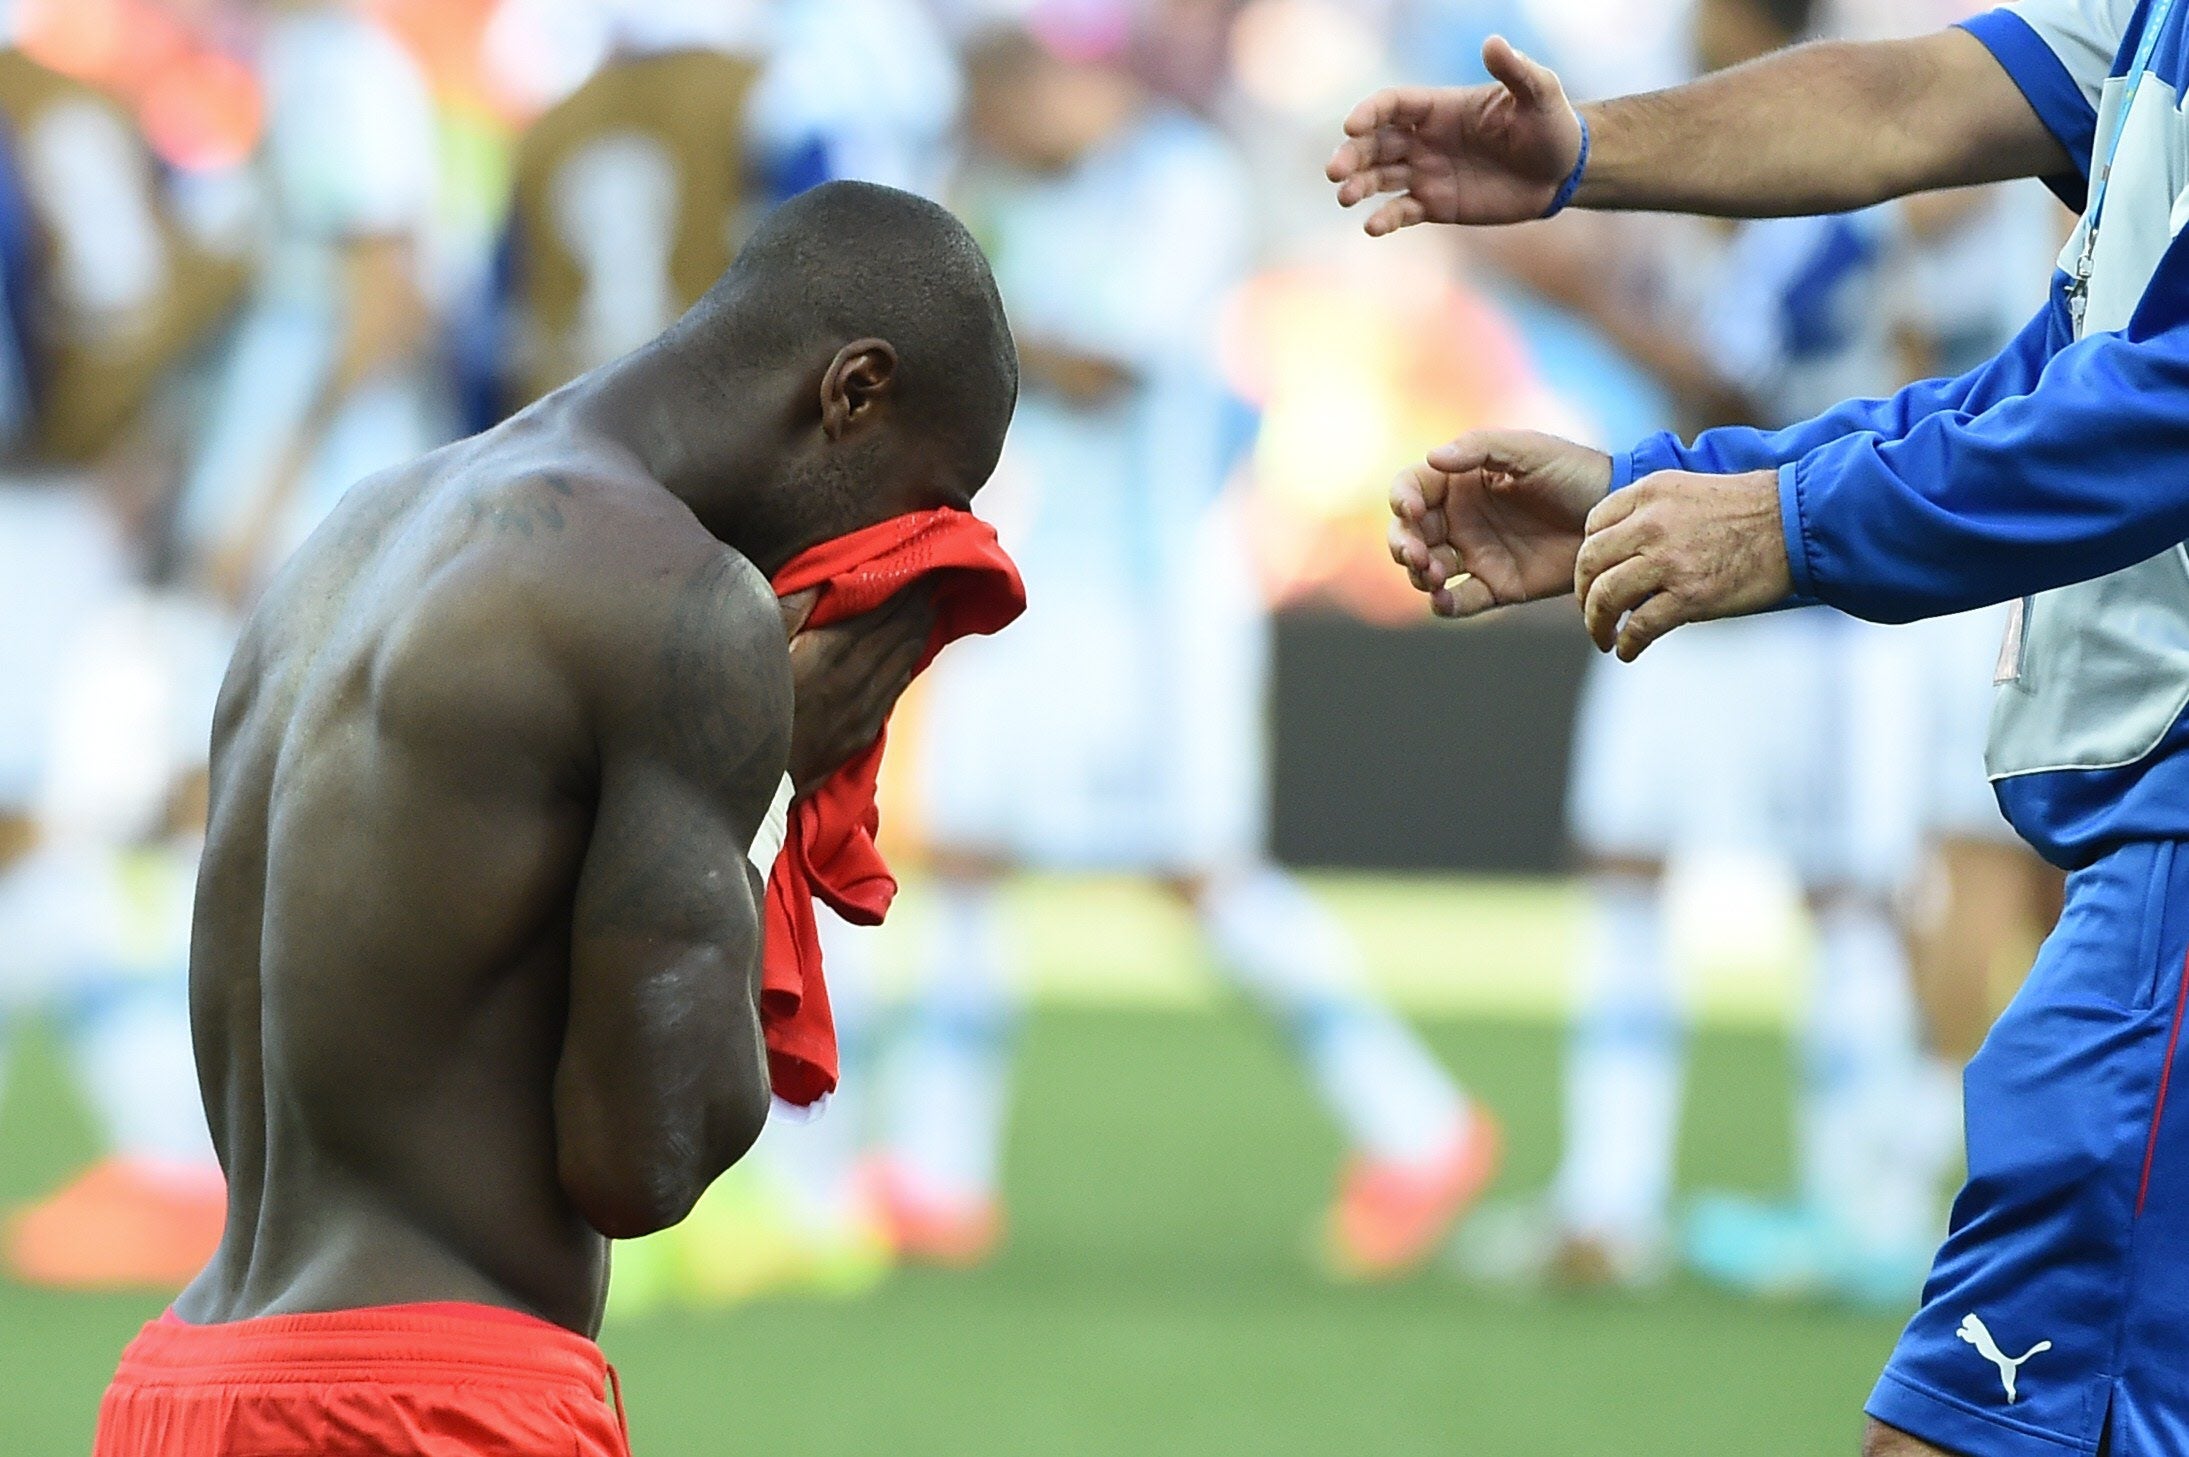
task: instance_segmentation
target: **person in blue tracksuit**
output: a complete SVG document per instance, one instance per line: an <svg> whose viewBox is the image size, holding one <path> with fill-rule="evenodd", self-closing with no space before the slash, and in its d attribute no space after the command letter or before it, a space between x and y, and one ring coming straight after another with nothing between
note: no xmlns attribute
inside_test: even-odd
<svg viewBox="0 0 2189 1457"><path fill-rule="evenodd" d="M1760 215L1852 208L1922 189L2039 175L2084 212L2045 307L2000 355L1965 375L1838 407L1792 429L1653 438L1615 457L1526 432L1478 432L1441 448L1394 486L1393 552L1444 616L1575 591L1597 644L1630 660L1679 624L1814 600L1875 621L1907 621L2003 602L2017 603L2001 654L1988 765L2006 816L2039 851L2071 872L2066 910L2019 997L1992 1031L1965 1081L1969 1177L1917 1312L1869 1402L1868 1453L2161 1455L2189 1445L2189 1087L2174 1088L2189 978L2189 417L2189 116L2189 8L2170 0L2022 0L1915 42L1805 46L1671 92L1573 108L1553 74L1493 41L1488 87L1382 93L1357 109L1329 172L1345 204L1392 192L1368 223L1377 234L1422 221L1493 224L1581 205Z"/></svg>

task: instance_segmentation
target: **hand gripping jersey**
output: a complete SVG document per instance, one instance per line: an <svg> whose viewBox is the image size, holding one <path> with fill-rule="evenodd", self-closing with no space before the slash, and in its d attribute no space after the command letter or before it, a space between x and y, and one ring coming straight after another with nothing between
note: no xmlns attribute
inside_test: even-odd
<svg viewBox="0 0 2189 1457"><path fill-rule="evenodd" d="M813 904L818 898L855 925L880 925L898 888L874 841L880 823L875 798L886 736L881 736L790 810L788 833L767 877L765 951L761 1006L773 1091L785 1103L811 1105L835 1089L838 1070L835 1030L822 975L822 951ZM777 573L773 584L779 597L820 588L806 628L817 629L871 612L914 583L930 582L936 620L915 675L960 636L998 633L1025 610L1025 594L1017 570L986 523L964 512L941 509L894 518L804 551Z"/></svg>

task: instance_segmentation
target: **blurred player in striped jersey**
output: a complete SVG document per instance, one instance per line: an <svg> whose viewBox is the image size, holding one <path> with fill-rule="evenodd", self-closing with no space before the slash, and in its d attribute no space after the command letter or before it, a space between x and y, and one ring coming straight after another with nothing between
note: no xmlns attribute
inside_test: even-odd
<svg viewBox="0 0 2189 1457"><path fill-rule="evenodd" d="M651 338L700 296L726 267L767 196L754 166L746 111L762 65L752 45L759 25L747 6L677 0L673 3L594 6L605 23L608 54L590 77L532 124L517 147L510 215L497 266L496 417L523 406Z"/></svg>
<svg viewBox="0 0 2189 1457"><path fill-rule="evenodd" d="M264 195L268 239L243 320L229 349L187 485L182 527L186 547L209 557L218 584L233 598L246 601L352 483L377 470L408 460L454 435L456 423L435 358L435 313L442 276L437 252L438 130L429 84L409 51L356 0L276 0L264 6L256 61L266 118L256 168Z"/></svg>
<svg viewBox="0 0 2189 1457"><path fill-rule="evenodd" d="M1151 98L1127 68L1125 12L1082 6L981 38L970 59L971 129L979 157L962 202L993 258L1025 362L1021 407L992 497L999 528L1027 573L1032 604L1014 643L984 642L938 672L930 698L921 789L936 873L924 988L883 1090L890 1122L877 1183L906 1258L972 1264L992 1251L1002 1229L1000 1160L1016 1004L1013 946L998 891L1010 869L1120 870L1153 877L1191 909L1217 966L1281 1026L1352 1152L1326 1231L1334 1269L1359 1277L1399 1273L1425 1260L1498 1163L1498 1131L1367 984L1348 934L1264 852L1263 699L1268 624L1222 490L1241 433L1209 359L1220 302L1251 265L1253 202L1232 148L1206 123Z"/></svg>

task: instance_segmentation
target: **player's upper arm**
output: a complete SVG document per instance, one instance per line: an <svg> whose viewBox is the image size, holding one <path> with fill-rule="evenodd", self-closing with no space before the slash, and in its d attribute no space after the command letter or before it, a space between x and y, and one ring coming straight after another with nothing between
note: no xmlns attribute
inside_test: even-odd
<svg viewBox="0 0 2189 1457"><path fill-rule="evenodd" d="M651 934L709 935L744 907L741 867L787 765L792 703L789 660L777 602L763 577L745 560L724 549L639 591L598 647L613 660L596 664L592 711L599 757L599 802L577 908L606 924L643 925ZM717 889L724 877L733 883L727 896Z"/></svg>
<svg viewBox="0 0 2189 1457"><path fill-rule="evenodd" d="M780 616L765 580L744 560L717 549L668 578L637 586L608 608L614 622L594 636L594 660L584 664L598 749L598 801L573 907L568 1025L555 1088L559 1170L566 1191L594 1227L621 1238L672 1222L757 1137L769 1100L757 1002L761 947L760 884L746 856L787 765L792 687Z"/></svg>
<svg viewBox="0 0 2189 1457"><path fill-rule="evenodd" d="M2072 206L2080 206L2082 185L2087 180L2098 141L2096 133L2099 106L2135 10L2134 0L2019 0L1966 21L1959 29L1978 40L2015 86L2042 127L2066 155L2075 177L2060 174L2052 184Z"/></svg>

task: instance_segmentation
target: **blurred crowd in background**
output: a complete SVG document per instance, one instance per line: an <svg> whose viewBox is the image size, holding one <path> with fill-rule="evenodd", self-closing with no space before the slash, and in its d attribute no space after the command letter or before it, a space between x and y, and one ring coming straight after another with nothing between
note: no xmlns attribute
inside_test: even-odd
<svg viewBox="0 0 2189 1457"><path fill-rule="evenodd" d="M1323 610L1396 627L1421 610L1383 548L1386 482L1430 446L1478 424L1533 425L1619 448L1653 429L1780 421L1984 359L2034 311L2069 219L2038 187L1916 200L1849 218L1744 224L1594 215L1485 235L1364 240L1320 178L1344 111L1380 83L1471 84L1484 37L1503 32L1589 97L1653 88L1811 36L1915 33L1962 17L1956 0L83 0L11 0L0 75L0 1052L11 1021L54 1019L113 1155L8 1224L1 1256L15 1277L53 1285L180 1284L217 1238L221 1193L190 1069L184 976L208 737L227 647L257 588L351 482L494 422L656 333L713 280L769 205L830 177L880 180L948 201L988 247L1021 345L1025 386L1006 461L980 503L1025 567L1035 605L1020 628L947 657L911 712L891 766L891 830L926 866L921 988L890 1049L861 1048L869 947L832 927L830 964L855 1075L823 1120L773 1129L757 1158L790 1211L765 1238L736 1179L677 1237L625 1253L614 1297L629 1310L700 1284L728 1297L787 1279L857 1286L899 1260L976 1264L1006 1238L1002 1152L1018 980L996 886L1018 869L1130 871L1181 900L1221 969L1278 1025L1346 1141L1323 1252L1340 1275L1397 1276L1431 1259L1498 1169L1499 1126L1384 1002L1341 926L1269 855L1266 697L1272 614ZM1920 1283L1953 1169L1957 1071L1988 1023L1997 977L2047 920L2048 879L1997 822L1980 766L1996 619L1885 631L1809 610L1681 633L1634 668L1593 668L1582 696L1568 816L1588 912L1567 1061L1565 1161L1544 1199L1481 1212L1466 1244L1483 1279L1642 1285L1683 1263L1739 1288L1894 1304ZM1733 851L1785 864L1813 912L1794 1201L1670 1209L1682 1042L1666 891L1677 861ZM1499 743L1472 742L1422 779L1431 796L1498 772Z"/></svg>

